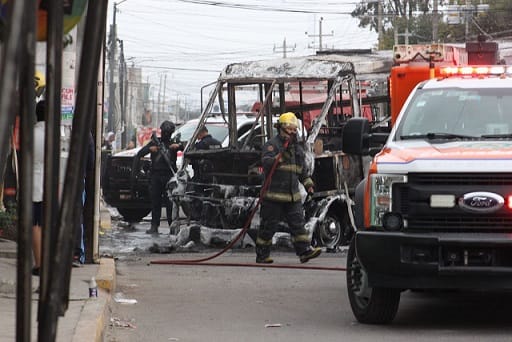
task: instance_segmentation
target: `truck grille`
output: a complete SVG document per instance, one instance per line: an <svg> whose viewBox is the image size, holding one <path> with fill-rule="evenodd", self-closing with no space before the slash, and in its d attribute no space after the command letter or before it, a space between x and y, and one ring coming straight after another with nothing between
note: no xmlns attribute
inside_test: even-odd
<svg viewBox="0 0 512 342"><path fill-rule="evenodd" d="M396 184L393 190L393 209L401 212L406 223L406 231L431 232L512 232L512 211L504 207L493 213L470 213L463 210L456 204L453 208L430 208L430 195L435 194L454 194L456 199L467 193L477 191L486 191L500 194L505 198L512 193L512 173L498 173L490 174L469 173L465 174L408 174L408 184Z"/></svg>
<svg viewBox="0 0 512 342"><path fill-rule="evenodd" d="M109 172L112 178L115 179L120 177L129 179L131 175L132 165L132 159L128 160L125 159L127 158L119 158L117 159L113 158L111 162L111 170L109 170Z"/></svg>
<svg viewBox="0 0 512 342"><path fill-rule="evenodd" d="M452 216L453 217L444 216L442 217L413 217L408 219L408 230L446 231L453 232L461 231L474 232L509 232L512 228L512 218L508 217L474 217Z"/></svg>
<svg viewBox="0 0 512 342"><path fill-rule="evenodd" d="M430 185L446 185L459 186L457 185L472 186L476 185L480 186L497 185L504 186L502 185L512 186L512 173L507 173L483 174L479 173L457 174L437 174L433 173L419 174L408 174L409 182L417 184Z"/></svg>

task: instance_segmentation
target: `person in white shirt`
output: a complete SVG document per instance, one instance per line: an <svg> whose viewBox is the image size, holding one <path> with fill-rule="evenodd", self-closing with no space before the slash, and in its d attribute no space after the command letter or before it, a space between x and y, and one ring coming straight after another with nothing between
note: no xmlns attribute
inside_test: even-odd
<svg viewBox="0 0 512 342"><path fill-rule="evenodd" d="M34 266L32 270L32 274L38 276L40 273L42 246L42 234L43 212L43 195L44 173L45 138L45 126L46 104L43 99L36 104L36 115L37 121L34 127L33 176L33 234L32 245L34 257Z"/></svg>

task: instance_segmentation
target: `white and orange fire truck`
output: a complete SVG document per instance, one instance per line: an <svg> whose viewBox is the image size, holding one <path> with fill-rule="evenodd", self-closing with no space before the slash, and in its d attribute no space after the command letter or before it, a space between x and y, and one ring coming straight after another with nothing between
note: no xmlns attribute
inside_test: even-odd
<svg viewBox="0 0 512 342"><path fill-rule="evenodd" d="M365 323L390 323L398 310L401 292L408 289L512 289L512 67L503 65L483 66L472 66L466 65L436 66L432 74L437 77L418 83L405 101L393 121L393 127L382 149L375 155L370 148L379 137L371 133L365 118L353 118L346 124L343 134L343 149L346 154L374 155L366 177L356 188L354 220L357 231L349 249L347 260L347 288L352 310L358 321Z"/></svg>

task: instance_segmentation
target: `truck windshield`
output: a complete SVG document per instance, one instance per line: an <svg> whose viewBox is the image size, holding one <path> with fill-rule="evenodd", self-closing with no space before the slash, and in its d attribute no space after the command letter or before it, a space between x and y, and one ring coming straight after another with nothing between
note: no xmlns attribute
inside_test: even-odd
<svg viewBox="0 0 512 342"><path fill-rule="evenodd" d="M222 122L208 122L204 125L208 128L208 133L217 140L222 141L227 137L228 133L228 127L226 123ZM181 141L188 141L192 136L196 129L198 124L198 120L194 120L186 123L181 126L174 132L172 137L175 138L179 135Z"/></svg>
<svg viewBox="0 0 512 342"><path fill-rule="evenodd" d="M485 138L494 137L504 138L512 136L512 123L510 119L509 112L512 107L512 91L508 89L470 89L449 88L445 89L422 89L417 91L408 107L399 125L395 139L466 139Z"/></svg>

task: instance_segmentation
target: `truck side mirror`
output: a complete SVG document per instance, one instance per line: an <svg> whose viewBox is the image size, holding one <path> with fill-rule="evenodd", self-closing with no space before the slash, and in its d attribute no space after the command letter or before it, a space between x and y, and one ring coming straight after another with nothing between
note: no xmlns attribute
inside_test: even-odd
<svg viewBox="0 0 512 342"><path fill-rule="evenodd" d="M368 155L370 147L369 141L370 135L370 126L369 121L365 118L358 117L349 119L344 128L342 134L342 148L343 152L347 154L364 155Z"/></svg>

